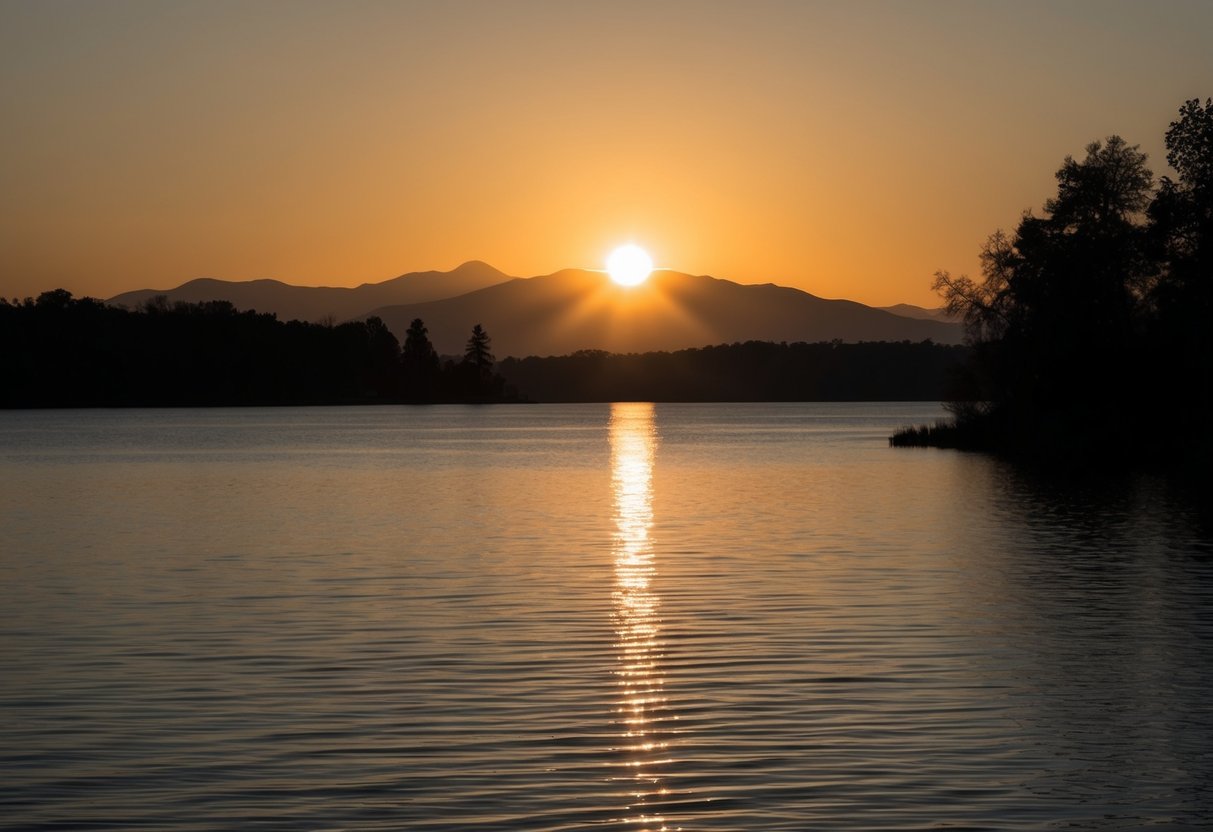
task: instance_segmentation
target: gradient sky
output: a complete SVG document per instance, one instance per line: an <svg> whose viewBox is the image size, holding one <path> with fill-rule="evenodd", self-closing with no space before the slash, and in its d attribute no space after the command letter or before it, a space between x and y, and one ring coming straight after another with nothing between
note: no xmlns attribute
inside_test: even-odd
<svg viewBox="0 0 1213 832"><path fill-rule="evenodd" d="M199 276L238 280L268 277L305 285L355 285L480 258L513 275L532 276L571 266L599 268L614 245L631 240L648 248L660 266L751 283L772 282L872 304L939 303L928 287L935 269L975 273L980 243L1053 194L1055 169L1091 141L1116 132L1149 153L1155 174L1168 173L1161 136L1186 98L1213 96L1213 2L587 2L74 2L0 2L0 296L26 296L57 287L102 298L134 288L168 288Z"/></svg>

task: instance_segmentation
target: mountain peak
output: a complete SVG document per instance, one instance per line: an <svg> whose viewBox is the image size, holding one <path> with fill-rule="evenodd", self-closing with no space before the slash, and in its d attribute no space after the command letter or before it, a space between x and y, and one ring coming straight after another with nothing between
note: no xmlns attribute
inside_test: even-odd
<svg viewBox="0 0 1213 832"><path fill-rule="evenodd" d="M510 278L506 274L485 261L473 259L464 262L449 272L449 274L474 272L483 274L489 273L501 276L502 280Z"/></svg>

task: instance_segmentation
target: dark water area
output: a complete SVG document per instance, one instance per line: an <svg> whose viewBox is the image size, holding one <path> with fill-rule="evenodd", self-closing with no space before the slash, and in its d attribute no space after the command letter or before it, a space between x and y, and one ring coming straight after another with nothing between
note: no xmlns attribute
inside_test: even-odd
<svg viewBox="0 0 1213 832"><path fill-rule="evenodd" d="M0 412L0 829L631 830L1207 829L1213 824L1213 537L1201 503L1164 478L1146 475L1059 479L977 454L887 447L893 429L936 419L933 405L887 404L612 405Z"/></svg>

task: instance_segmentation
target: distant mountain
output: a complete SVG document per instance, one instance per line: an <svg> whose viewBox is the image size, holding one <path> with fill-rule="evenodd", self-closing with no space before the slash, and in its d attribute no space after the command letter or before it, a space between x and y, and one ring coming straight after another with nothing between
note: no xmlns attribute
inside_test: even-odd
<svg viewBox="0 0 1213 832"><path fill-rule="evenodd" d="M226 299L239 309L275 313L280 320L321 321L330 317L340 321L363 316L370 310L384 305L418 303L456 296L509 280L509 276L481 261L470 261L449 272L430 271L406 274L383 282L363 284L355 288L309 287L291 285L275 280L260 280L236 282L204 278L192 280L173 289L159 290L147 289L123 293L107 300L109 304L135 308L155 296L164 295L170 301L200 302Z"/></svg>
<svg viewBox="0 0 1213 832"><path fill-rule="evenodd" d="M706 276L693 276L671 271L657 271L641 287L623 288L611 283L603 273L583 270L565 270L546 276L514 279L459 296L430 302L382 306L364 314L380 316L400 339L413 318L423 318L436 349L442 354L461 355L472 326L480 322L493 339L493 352L500 358L566 354L587 348L621 353L679 349L740 341L920 341L929 339L946 344L961 343L962 332L959 324L905 317L850 301L824 299L800 290L768 284L745 285Z"/></svg>
<svg viewBox="0 0 1213 832"><path fill-rule="evenodd" d="M949 316L945 308L941 307L933 308L926 308L909 304L902 303L891 306L877 307L883 310L900 316L923 320L934 320L950 322L957 322L956 318Z"/></svg>

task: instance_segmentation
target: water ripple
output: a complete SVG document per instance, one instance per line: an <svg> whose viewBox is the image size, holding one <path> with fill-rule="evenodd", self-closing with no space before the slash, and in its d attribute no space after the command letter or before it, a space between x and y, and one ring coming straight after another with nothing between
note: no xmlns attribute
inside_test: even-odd
<svg viewBox="0 0 1213 832"><path fill-rule="evenodd" d="M1199 829L1212 826L1213 565L1207 517L1170 484L1144 477L1064 484L972 455L889 451L887 429L934 417L923 406L855 405L625 406L3 413L0 427L0 829L643 830Z"/></svg>

